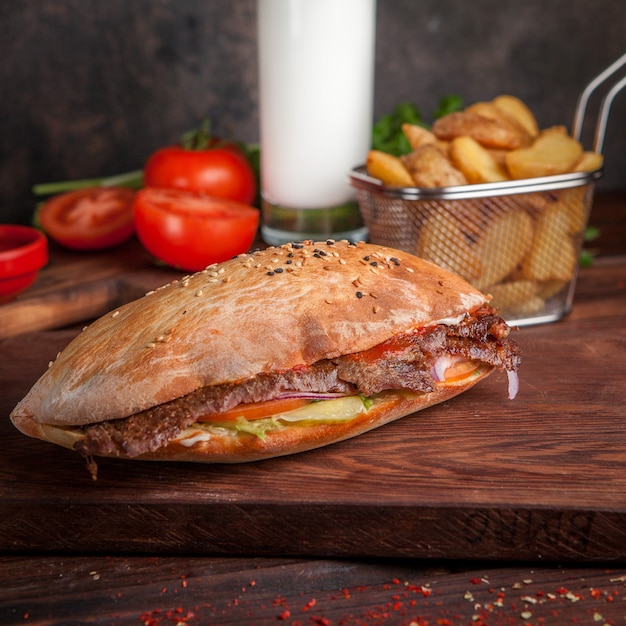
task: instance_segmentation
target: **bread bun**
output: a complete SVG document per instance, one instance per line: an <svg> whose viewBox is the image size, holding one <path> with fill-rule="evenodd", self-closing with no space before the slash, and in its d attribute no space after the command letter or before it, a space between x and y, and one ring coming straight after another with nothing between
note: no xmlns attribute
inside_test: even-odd
<svg viewBox="0 0 626 626"><path fill-rule="evenodd" d="M164 286L99 318L73 340L11 413L14 424L24 431L27 421L56 426L78 426L121 418L189 394L200 387L241 381L263 373L281 371L346 354L367 350L396 334L427 325L456 322L468 312L485 303L487 298L464 280L428 262L407 253L370 244L327 241L319 243L290 244L246 254Z"/></svg>

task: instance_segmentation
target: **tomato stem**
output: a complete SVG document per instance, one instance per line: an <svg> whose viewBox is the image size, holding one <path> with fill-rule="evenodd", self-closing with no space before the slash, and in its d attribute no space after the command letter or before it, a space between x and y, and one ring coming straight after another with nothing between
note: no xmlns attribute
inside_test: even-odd
<svg viewBox="0 0 626 626"><path fill-rule="evenodd" d="M37 196L44 196L91 187L106 187L117 186L128 187L134 189L140 189L143 185L143 170L136 170L129 172L107 177L88 179L84 179L37 184L32 187L32 192Z"/></svg>
<svg viewBox="0 0 626 626"><path fill-rule="evenodd" d="M189 150L206 150L211 144L212 139L211 132L211 122L209 118L205 118L199 128L187 132L182 135L180 143L182 148Z"/></svg>

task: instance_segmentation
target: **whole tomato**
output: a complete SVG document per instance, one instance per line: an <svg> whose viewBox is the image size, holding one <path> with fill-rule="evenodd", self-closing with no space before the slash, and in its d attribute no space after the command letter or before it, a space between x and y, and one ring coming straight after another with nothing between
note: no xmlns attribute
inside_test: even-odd
<svg viewBox="0 0 626 626"><path fill-rule="evenodd" d="M200 130L185 134L180 145L166 146L153 153L149 158L144 168L144 183L146 187L159 188L172 188L204 193L212 196L249 204L255 200L257 186L255 172L241 149L233 142L221 141L210 136L208 122Z"/></svg>

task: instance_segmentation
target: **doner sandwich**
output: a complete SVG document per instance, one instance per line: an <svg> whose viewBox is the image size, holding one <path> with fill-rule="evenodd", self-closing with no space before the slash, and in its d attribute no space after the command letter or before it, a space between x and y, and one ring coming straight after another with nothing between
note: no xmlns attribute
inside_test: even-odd
<svg viewBox="0 0 626 626"><path fill-rule="evenodd" d="M509 397L515 397L518 387L519 350L506 323L488 303L488 298L459 277L410 254L369 244L328 241L289 244L240 256L164 286L99 318L68 344L11 414L11 420L22 433L75 450L88 459L94 473L93 457L228 463L245 462L305 451L352 437L450 398L466 390L497 369L507 373Z"/></svg>

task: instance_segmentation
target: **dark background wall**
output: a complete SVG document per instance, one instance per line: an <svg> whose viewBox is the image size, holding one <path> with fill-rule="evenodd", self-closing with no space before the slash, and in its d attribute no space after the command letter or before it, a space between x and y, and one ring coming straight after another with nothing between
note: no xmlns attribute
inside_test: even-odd
<svg viewBox="0 0 626 626"><path fill-rule="evenodd" d="M174 140L209 114L217 132L251 142L258 141L256 41L256 0L1 0L0 13L0 221L28 222L35 204L30 189L33 183L116 174L141 167L151 151ZM597 73L626 51L626 2L616 0L378 0L375 117L389 111L400 99L416 102L428 120L441 95L459 93L467 104L507 92L523 98L533 109L541 125L571 124L579 90ZM616 99L607 130L605 176L599 187L607 189L626 189L626 92Z"/></svg>

